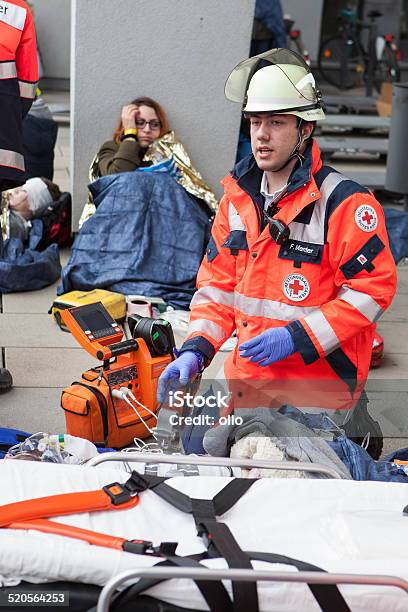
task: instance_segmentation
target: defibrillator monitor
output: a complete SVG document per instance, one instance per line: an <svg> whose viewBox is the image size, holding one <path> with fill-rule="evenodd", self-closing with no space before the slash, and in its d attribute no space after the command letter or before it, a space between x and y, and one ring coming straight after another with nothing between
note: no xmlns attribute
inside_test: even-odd
<svg viewBox="0 0 408 612"><path fill-rule="evenodd" d="M137 344L135 340L122 342L123 330L108 312L101 302L95 303L60 311L63 321L69 330L80 344L90 353L100 359L106 359L123 352L137 349Z"/></svg>
<svg viewBox="0 0 408 612"><path fill-rule="evenodd" d="M123 332L119 325L109 314L100 301L95 303L72 309L70 311L74 319L89 340L97 340L104 345L116 342L123 336Z"/></svg>

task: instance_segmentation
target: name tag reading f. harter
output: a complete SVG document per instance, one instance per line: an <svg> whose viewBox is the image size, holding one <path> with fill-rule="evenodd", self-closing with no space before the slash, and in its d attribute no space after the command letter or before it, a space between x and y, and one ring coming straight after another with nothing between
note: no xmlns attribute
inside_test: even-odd
<svg viewBox="0 0 408 612"><path fill-rule="evenodd" d="M311 243L290 239L281 246L279 253L279 257L283 259L298 260L313 263L320 263L322 255L323 245L319 244Z"/></svg>

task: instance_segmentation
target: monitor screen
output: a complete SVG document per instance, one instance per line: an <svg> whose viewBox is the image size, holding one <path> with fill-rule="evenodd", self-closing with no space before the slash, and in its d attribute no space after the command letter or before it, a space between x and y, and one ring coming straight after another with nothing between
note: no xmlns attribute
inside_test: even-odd
<svg viewBox="0 0 408 612"><path fill-rule="evenodd" d="M80 317L85 325L85 329L87 329L93 332L95 331L104 329L111 326L111 321L104 316L104 314L97 309L96 309L89 312L80 314ZM111 333L114 333L113 328Z"/></svg>

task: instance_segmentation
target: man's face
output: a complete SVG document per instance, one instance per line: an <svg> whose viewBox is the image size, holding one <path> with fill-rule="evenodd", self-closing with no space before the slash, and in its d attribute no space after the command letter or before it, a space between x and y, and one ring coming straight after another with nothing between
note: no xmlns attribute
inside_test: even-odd
<svg viewBox="0 0 408 612"><path fill-rule="evenodd" d="M298 124L297 117L293 115L279 114L260 114L249 116L250 125L251 143L252 151L258 166L261 170L273 172L281 168L292 152L298 141Z"/></svg>

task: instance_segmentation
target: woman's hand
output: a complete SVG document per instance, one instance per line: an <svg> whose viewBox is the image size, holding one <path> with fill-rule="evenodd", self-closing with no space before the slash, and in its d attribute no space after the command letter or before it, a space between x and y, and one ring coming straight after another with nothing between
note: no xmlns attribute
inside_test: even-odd
<svg viewBox="0 0 408 612"><path fill-rule="evenodd" d="M139 114L139 110L137 106L130 104L131 105L126 105L122 108L122 112L121 117L124 130L129 129L136 129L136 122L135 124L136 119Z"/></svg>

